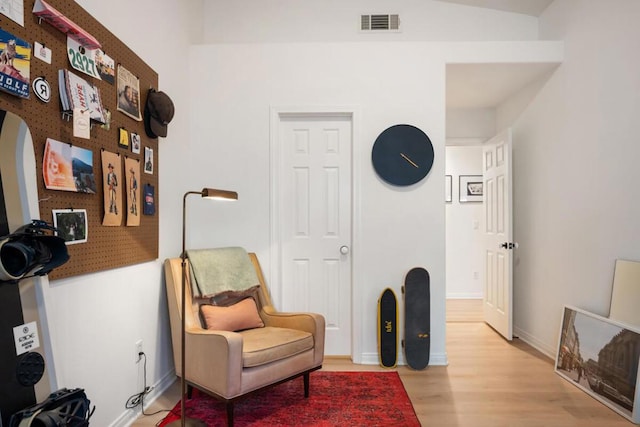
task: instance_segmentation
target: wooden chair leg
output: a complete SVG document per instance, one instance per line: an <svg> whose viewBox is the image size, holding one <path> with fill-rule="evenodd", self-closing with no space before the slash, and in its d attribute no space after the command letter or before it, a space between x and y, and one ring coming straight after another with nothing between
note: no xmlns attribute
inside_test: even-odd
<svg viewBox="0 0 640 427"><path fill-rule="evenodd" d="M304 397L307 398L309 397L309 390L310 374L311 373L307 372L303 374L304 388Z"/></svg>
<svg viewBox="0 0 640 427"><path fill-rule="evenodd" d="M234 406L233 402L227 402L226 407L227 417L228 423L227 421L228 427L233 427L233 422Z"/></svg>

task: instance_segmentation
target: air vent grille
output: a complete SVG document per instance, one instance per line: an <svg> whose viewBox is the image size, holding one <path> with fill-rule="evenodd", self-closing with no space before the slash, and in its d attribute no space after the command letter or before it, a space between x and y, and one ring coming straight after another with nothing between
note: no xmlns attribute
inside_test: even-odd
<svg viewBox="0 0 640 427"><path fill-rule="evenodd" d="M370 24L371 18L370 20L370 15L361 15L361 30L366 31L371 29Z"/></svg>
<svg viewBox="0 0 640 427"><path fill-rule="evenodd" d="M398 14L372 14L370 15L361 15L361 31L399 31L400 20Z"/></svg>

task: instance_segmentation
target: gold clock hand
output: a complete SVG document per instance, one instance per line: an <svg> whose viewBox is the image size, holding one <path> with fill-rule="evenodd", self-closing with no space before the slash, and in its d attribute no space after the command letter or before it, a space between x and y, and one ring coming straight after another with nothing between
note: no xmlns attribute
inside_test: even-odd
<svg viewBox="0 0 640 427"><path fill-rule="evenodd" d="M416 168L418 168L420 167L407 156L403 153L400 153L400 156L403 158L413 166Z"/></svg>

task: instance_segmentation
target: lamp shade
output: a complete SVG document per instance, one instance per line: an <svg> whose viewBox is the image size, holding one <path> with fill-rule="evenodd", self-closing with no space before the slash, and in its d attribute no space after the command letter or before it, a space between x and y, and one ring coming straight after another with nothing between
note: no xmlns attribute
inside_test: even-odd
<svg viewBox="0 0 640 427"><path fill-rule="evenodd" d="M238 200L238 196L237 192L232 191L215 189L209 188L204 188L202 191L202 197L206 198L210 198L220 200Z"/></svg>

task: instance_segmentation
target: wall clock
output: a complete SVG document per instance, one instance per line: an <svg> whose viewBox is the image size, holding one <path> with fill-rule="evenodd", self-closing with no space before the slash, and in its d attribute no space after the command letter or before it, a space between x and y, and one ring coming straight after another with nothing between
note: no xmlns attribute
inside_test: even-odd
<svg viewBox="0 0 640 427"><path fill-rule="evenodd" d="M372 151L372 163L377 174L387 183L398 186L407 186L417 183L427 176L433 164L434 156L433 146L428 136L418 128L410 125L402 124L389 127L379 135L374 143Z"/></svg>

